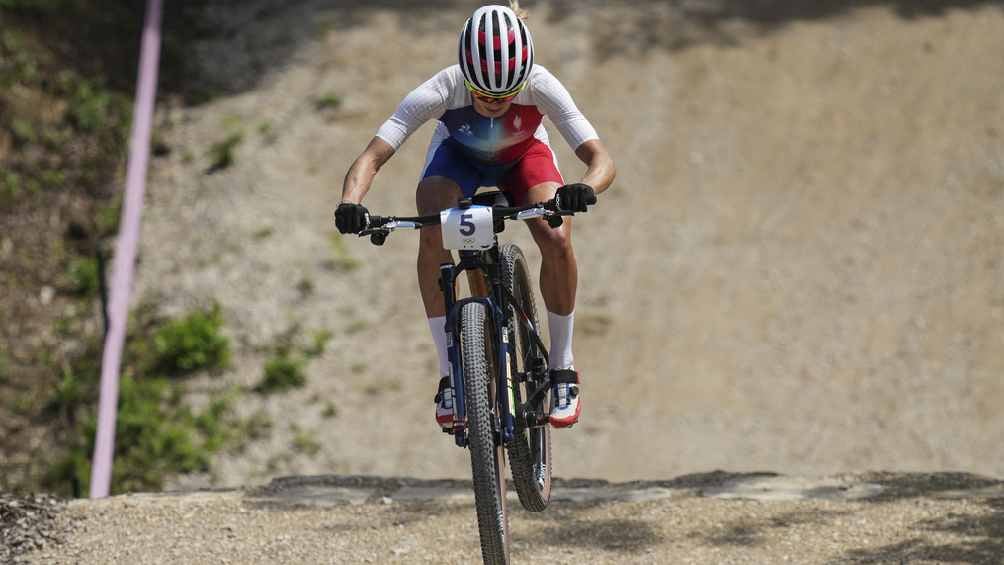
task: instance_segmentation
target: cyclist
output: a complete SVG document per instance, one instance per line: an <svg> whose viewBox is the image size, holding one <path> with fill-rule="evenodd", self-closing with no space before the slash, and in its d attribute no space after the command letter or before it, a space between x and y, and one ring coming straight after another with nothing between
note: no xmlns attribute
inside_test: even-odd
<svg viewBox="0 0 1004 565"><path fill-rule="evenodd" d="M534 44L517 1L508 7L491 5L478 8L463 26L459 39L459 64L444 69L407 95L348 170L334 219L341 233L359 233L366 225L368 211L361 203L379 169L414 131L431 118L439 121L427 152L425 168L415 195L419 215L428 215L455 206L460 198L471 197L480 186L496 186L505 192L513 205L544 201L556 196L562 209L583 212L612 182L616 171L612 160L589 121L583 116L564 87L547 69L534 63ZM543 257L539 283L547 310L551 349L549 367L553 384L549 421L554 428L575 425L580 415L579 376L573 365L572 344L577 267L571 241L572 223L568 217L560 228L551 228L543 218L527 220L528 227ZM452 262L451 252L444 250L439 227L422 228L417 262L419 285L430 329L438 352L440 375L449 375L444 301L438 286L439 264ZM587 168L580 182L565 185L541 120L546 114ZM436 420L444 429L452 426L453 394L449 377L443 376L436 394Z"/></svg>

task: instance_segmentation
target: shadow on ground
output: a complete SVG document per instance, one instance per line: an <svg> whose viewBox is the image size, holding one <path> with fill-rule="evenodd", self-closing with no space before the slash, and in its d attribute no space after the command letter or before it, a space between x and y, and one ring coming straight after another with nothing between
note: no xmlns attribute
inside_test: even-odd
<svg viewBox="0 0 1004 565"><path fill-rule="evenodd" d="M870 549L853 550L846 555L846 562L881 562L904 563L919 560L925 561L982 564L1000 564L1004 558L1004 481L962 473L912 474L877 473L863 476L864 480L879 484L884 488L881 494L865 501L878 504L917 498L944 498L973 499L979 501L973 514L953 513L915 523L912 527L917 537L901 543ZM930 534L937 532L951 533L968 537L965 542L939 544L929 541Z"/></svg>
<svg viewBox="0 0 1004 565"><path fill-rule="evenodd" d="M755 520L741 519L726 524L712 532L693 536L702 540L707 544L717 546L757 546L766 543L765 537L770 530L784 529L794 526L805 524L822 525L830 522L837 517L851 514L851 511L833 511L817 510L815 511L795 511Z"/></svg>
<svg viewBox="0 0 1004 565"><path fill-rule="evenodd" d="M600 519L580 520L567 516L563 518L556 518L553 524L534 529L533 533L525 540L530 546L553 546L577 548L586 547L601 550L634 553L661 544L664 538L650 524L641 520L623 519Z"/></svg>
<svg viewBox="0 0 1004 565"><path fill-rule="evenodd" d="M422 34L460 28L472 4L461 0L378 0L365 3L347 0L249 0L241 2L199 0L185 3L166 3L164 18L164 44L161 84L162 94L176 94L189 104L199 104L221 95L234 94L255 88L270 69L284 67L303 44L316 40L322 32L366 25L376 14L397 18L404 33ZM677 50L703 44L738 45L747 37L772 33L794 22L842 17L859 8L885 7L904 19L941 15L953 9L973 9L989 6L1004 9L1004 0L710 0L696 2L689 0L557 0L547 3L529 3L532 24L535 10L546 4L549 20L558 22L584 15L592 29L592 55L599 59L660 49ZM81 72L105 74L110 84L129 92L134 82L144 2L133 0L119 4L115 10L92 9L93 0L76 0L67 4L78 7L76 16L73 11L62 14L66 22L52 38L59 51L76 60ZM52 14L15 13L21 25ZM212 70L198 65L196 60L215 60Z"/></svg>
<svg viewBox="0 0 1004 565"><path fill-rule="evenodd" d="M768 34L779 30L792 23L841 17L861 8L885 7L903 19L942 15L952 9L972 9L990 5L1004 9L1002 0L821 0L809 2L801 0L713 0L702 2L683 0L660 1L656 0L602 2L598 0L557 0L550 14L551 20L562 20L582 11L583 5L606 7L599 20L593 20L596 37L593 54L601 59L628 53L640 53L654 49L677 50L703 44L738 46L745 37Z"/></svg>
<svg viewBox="0 0 1004 565"><path fill-rule="evenodd" d="M916 538L904 542L872 549L853 550L846 555L847 562L864 563L880 562L901 563L924 561L981 564L1000 564L1004 558L1004 498L990 499L984 503L989 512L972 515L954 514L922 521L912 525L917 534ZM927 540L926 534L934 532L948 532L970 538L963 542L944 544L937 544Z"/></svg>

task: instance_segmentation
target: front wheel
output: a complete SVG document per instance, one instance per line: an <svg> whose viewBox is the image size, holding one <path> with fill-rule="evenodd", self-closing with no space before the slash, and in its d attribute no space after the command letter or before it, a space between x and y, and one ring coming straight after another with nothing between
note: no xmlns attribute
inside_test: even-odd
<svg viewBox="0 0 1004 565"><path fill-rule="evenodd" d="M532 393L546 384L546 361L543 352L534 338L541 328L538 320L533 291L530 285L525 258L520 248L512 243L503 246L501 250L501 270L503 283L526 318L522 320L515 308L510 308L509 342L511 349L512 374L523 376L514 386L517 406L524 405L528 411L539 414L547 414L549 388L531 400ZM518 422L515 436L509 446L510 465L514 483L522 505L527 511L538 512L545 510L549 503L551 490L551 430L548 424L531 426Z"/></svg>
<svg viewBox="0 0 1004 565"><path fill-rule="evenodd" d="M491 326L487 322L486 307L479 303L469 303L462 306L460 335L468 425L468 442L470 451L477 518L484 564L509 564L509 522L506 502L505 451L497 432L499 428L494 381L494 351Z"/></svg>

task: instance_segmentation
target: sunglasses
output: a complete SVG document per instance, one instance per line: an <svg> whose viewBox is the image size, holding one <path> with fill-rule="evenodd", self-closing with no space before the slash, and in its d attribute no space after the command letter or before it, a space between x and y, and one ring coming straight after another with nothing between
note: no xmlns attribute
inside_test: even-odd
<svg viewBox="0 0 1004 565"><path fill-rule="evenodd" d="M480 90L475 87L470 82L465 80L465 84L472 96L485 103L498 102L506 102L511 100L516 97L525 86L525 82L515 90L504 94L499 95L487 93Z"/></svg>

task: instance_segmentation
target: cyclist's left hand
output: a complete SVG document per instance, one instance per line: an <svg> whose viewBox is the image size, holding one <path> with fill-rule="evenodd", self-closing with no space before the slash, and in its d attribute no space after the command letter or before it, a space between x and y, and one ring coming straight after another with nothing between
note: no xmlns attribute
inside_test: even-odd
<svg viewBox="0 0 1004 565"><path fill-rule="evenodd" d="M556 193L557 202L560 209L575 212L586 212L589 205L596 204L597 201L594 189L588 185L583 183L574 183L559 187Z"/></svg>

